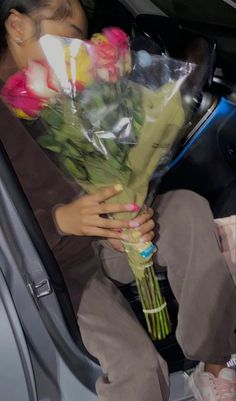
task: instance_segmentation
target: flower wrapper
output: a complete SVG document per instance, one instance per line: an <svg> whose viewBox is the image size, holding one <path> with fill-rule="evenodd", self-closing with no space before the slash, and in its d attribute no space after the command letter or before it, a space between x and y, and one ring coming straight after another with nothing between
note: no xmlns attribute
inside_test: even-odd
<svg viewBox="0 0 236 401"><path fill-rule="evenodd" d="M29 68L19 73L17 86L13 76L3 90L2 95L16 114L22 118L42 118L48 127L47 132L38 141L42 147L56 156L57 164L69 179L76 180L87 193L95 193L98 188L121 184L124 190L107 203L137 203L142 209L148 194L149 182L158 166L168 164L185 122L187 110L183 108L181 88L194 70L194 65L162 56L154 56L142 51L131 54L128 38L121 30L112 28L94 36L90 42L47 35L40 40L45 56L44 62L31 61ZM141 243L138 230L126 230L127 239L124 243L130 266L134 272L149 332L153 339L163 339L170 333L171 327L165 301L162 297L153 264L153 256L157 249L151 242ZM120 219L127 218L127 214L119 213L111 217ZM130 213L129 217L134 219L134 213ZM155 80L151 77L155 70Z"/></svg>

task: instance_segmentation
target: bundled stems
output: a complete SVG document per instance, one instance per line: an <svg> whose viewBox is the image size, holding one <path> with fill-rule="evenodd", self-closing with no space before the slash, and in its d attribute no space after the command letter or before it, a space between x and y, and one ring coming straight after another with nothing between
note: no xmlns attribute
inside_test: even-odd
<svg viewBox="0 0 236 401"><path fill-rule="evenodd" d="M136 243L124 243L130 265L136 278L137 288L145 317L148 331L154 341L157 340L163 340L171 333L171 325L166 303L164 297L162 296L158 280L152 260L152 257L145 261L141 255L140 248ZM148 249L151 243L145 245Z"/></svg>

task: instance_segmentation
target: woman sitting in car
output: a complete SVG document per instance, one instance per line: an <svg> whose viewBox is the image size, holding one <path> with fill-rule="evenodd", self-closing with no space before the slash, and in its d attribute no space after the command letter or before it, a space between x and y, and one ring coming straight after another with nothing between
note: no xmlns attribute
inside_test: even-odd
<svg viewBox="0 0 236 401"><path fill-rule="evenodd" d="M109 206L103 203L121 190L115 186L98 191L95 195L84 195L78 186L69 184L58 169L36 143L36 139L45 129L39 119L30 125L15 118L5 104L0 102L0 138L47 241L62 271L69 290L84 343L90 353L99 360L103 373L97 383L97 393L100 401L168 401L169 393L168 371L166 364L156 350L148 336L135 317L129 305L107 275L119 282L128 282L133 280L121 243L123 228L139 227L141 239L152 240L159 231L157 263L162 266L167 266L168 276L173 291L179 303L177 338L187 358L202 361L189 380L197 401L236 401L236 381L235 370L225 367L231 356L236 350L236 298L235 286L221 251L212 214L207 201L194 193L186 191L174 191L158 197L153 206L158 215L158 227L152 209L132 220L119 221L105 219L104 214L131 211L132 205L120 204ZM84 12L77 0L8 0L0 2L0 77L3 85L10 75L26 66L29 60L42 58L38 38L47 33L63 36L86 38L87 26ZM99 238L107 241L98 242Z"/></svg>

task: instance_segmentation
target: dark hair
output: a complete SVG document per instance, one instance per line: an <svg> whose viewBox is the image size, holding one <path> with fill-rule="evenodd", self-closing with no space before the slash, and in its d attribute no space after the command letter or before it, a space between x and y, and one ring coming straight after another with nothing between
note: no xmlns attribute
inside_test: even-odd
<svg viewBox="0 0 236 401"><path fill-rule="evenodd" d="M45 7L50 6L52 0L0 0L0 56L7 48L7 43L5 23L9 16L12 9L14 9L23 14L29 15L35 11ZM58 19L62 19L71 14L71 9L70 4L68 0L61 0L59 7L55 10L51 19L57 18Z"/></svg>

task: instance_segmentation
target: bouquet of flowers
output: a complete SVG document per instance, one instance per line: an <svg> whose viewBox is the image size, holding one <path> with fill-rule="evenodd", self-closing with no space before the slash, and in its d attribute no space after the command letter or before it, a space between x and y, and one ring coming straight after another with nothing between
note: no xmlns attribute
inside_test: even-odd
<svg viewBox="0 0 236 401"><path fill-rule="evenodd" d="M125 33L117 28L107 28L100 34L94 35L90 41L63 38L47 35L40 40L46 58L40 62L32 61L27 68L11 77L2 90L2 96L17 116L26 119L43 118L48 128L46 134L39 138L39 145L55 154L58 163L66 174L76 180L87 193L94 193L99 188L117 184L123 189L118 195L107 202L120 203L137 203L142 210L147 196L150 179L158 166L167 164L170 159L171 152L185 121L185 111L182 104L181 87L194 68L192 64L174 60L165 56L150 55L145 51L131 52L129 39ZM166 303L161 293L153 263L153 255L157 250L155 245L149 242L141 243L138 229L126 229L124 247L131 267L135 275L138 289L149 332L153 339L163 340L170 332L171 326ZM114 218L123 219L123 214L119 213Z"/></svg>

